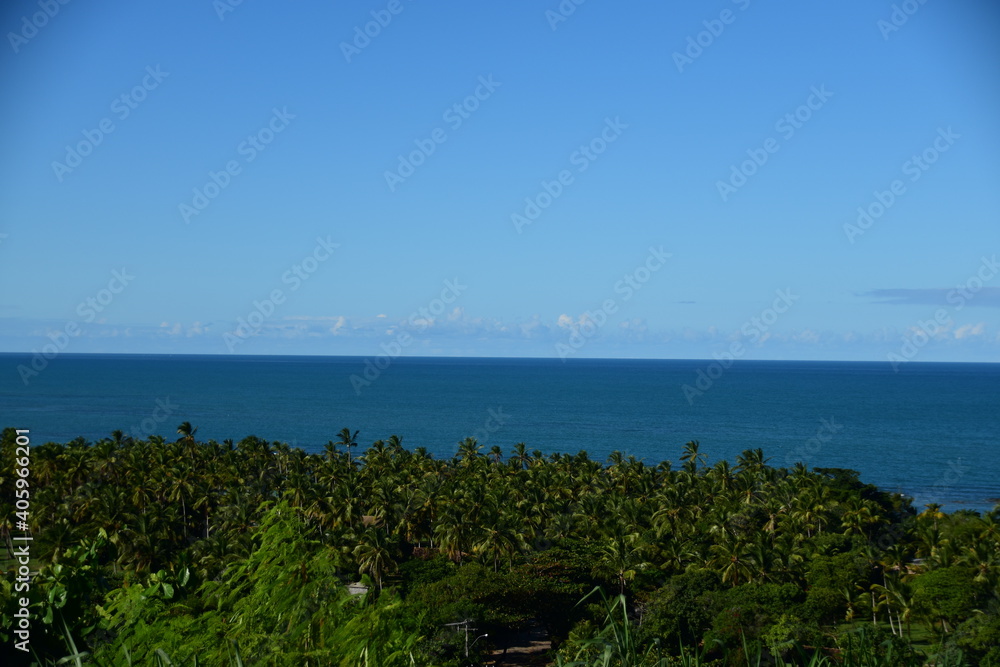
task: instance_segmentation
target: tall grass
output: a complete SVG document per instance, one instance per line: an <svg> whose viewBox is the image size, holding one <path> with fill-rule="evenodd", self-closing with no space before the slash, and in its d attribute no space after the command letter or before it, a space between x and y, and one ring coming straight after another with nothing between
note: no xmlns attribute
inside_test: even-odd
<svg viewBox="0 0 1000 667"><path fill-rule="evenodd" d="M754 667L971 667L960 652L927 658L899 654L892 643L878 644L874 635L865 627L846 635L841 646L830 656L820 649L807 650L799 646L793 647L794 659L771 655L761 647L751 648L744 638L740 661L733 652L723 650L717 658L709 659L710 647L690 647L679 645L679 655L664 655L662 643L658 638L643 650L636 636L634 624L629 620L627 601L624 595L609 597L598 586L577 604L599 595L604 615L602 627L592 636L578 641L576 653L570 661L559 655L554 663L559 667L713 667L727 665ZM35 661L46 667L122 667L146 667L135 664L127 647L122 647L124 661L105 665L79 650L63 620L67 647L69 654L57 661ZM176 662L162 649L155 649L156 665L151 667L198 667L199 661L196 655L188 663ZM245 667L238 644L231 642L228 651L230 667ZM358 667L380 667L370 661L367 649L358 658ZM413 667L418 665L411 654L408 663ZM981 665L977 667L998 667L989 665Z"/></svg>
<svg viewBox="0 0 1000 667"><path fill-rule="evenodd" d="M568 661L562 656L557 657L557 667L708 667L712 665L736 665L750 667L887 667L972 667L962 656L960 652L927 658L910 654L902 655L891 642L877 643L877 639L865 627L844 637L843 645L829 653L819 649L808 650L800 646L794 646L790 652L795 654L794 658L772 655L761 647L750 648L744 638L742 652L720 651L721 655L709 660L710 647L693 648L681 645L679 656L663 655L661 642L656 640L644 650L637 640L634 627L628 616L627 600L623 594L609 598L600 588L594 588L579 604L599 594L604 616L603 624L593 636L576 641L576 654Z"/></svg>

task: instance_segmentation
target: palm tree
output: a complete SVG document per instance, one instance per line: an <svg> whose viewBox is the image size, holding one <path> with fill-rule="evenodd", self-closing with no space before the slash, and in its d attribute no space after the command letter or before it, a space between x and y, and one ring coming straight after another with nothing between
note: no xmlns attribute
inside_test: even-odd
<svg viewBox="0 0 1000 667"><path fill-rule="evenodd" d="M380 530L370 526L362 534L358 545L354 548L353 553L357 561L359 573L370 575L382 592L384 576L395 570L396 560L388 537Z"/></svg>
<svg viewBox="0 0 1000 667"><path fill-rule="evenodd" d="M360 431L356 430L352 434L349 428L345 427L338 432L339 440L333 445L341 445L347 448L348 458L348 465L353 468L353 465L351 457L351 448L358 446L357 437Z"/></svg>
<svg viewBox="0 0 1000 667"><path fill-rule="evenodd" d="M521 532L517 530L514 520L510 515L501 511L500 507L492 507L489 516L482 526L481 536L472 549L473 553L483 557L487 562L492 561L494 572L499 571L500 560L507 559L512 563L514 555L527 548Z"/></svg>
<svg viewBox="0 0 1000 667"><path fill-rule="evenodd" d="M526 449L526 443L522 442L514 444L514 454L507 459L511 465L515 465L518 469L522 469L527 465L530 460L530 457Z"/></svg>
<svg viewBox="0 0 1000 667"><path fill-rule="evenodd" d="M724 459L717 462L709 472L712 477L714 482L718 484L723 493L730 491L734 482L733 471L728 462Z"/></svg>
<svg viewBox="0 0 1000 667"><path fill-rule="evenodd" d="M180 500L181 504L181 519L184 539L187 540L187 499L191 497L195 491L195 487L192 482L191 477L184 472L177 473L176 469L170 469L167 474L167 478L170 484L167 500L173 502Z"/></svg>
<svg viewBox="0 0 1000 667"><path fill-rule="evenodd" d="M938 503L930 503L925 505L926 509L918 515L921 518L929 518L933 520L934 528L937 529L939 519L944 519L946 515L940 511L942 505Z"/></svg>
<svg viewBox="0 0 1000 667"><path fill-rule="evenodd" d="M400 454L404 453L402 445L402 441L403 439L399 436L394 434L390 435L386 443L389 450L390 450L395 454Z"/></svg>
<svg viewBox="0 0 1000 667"><path fill-rule="evenodd" d="M502 463L503 457L503 452L500 446L495 445L490 448L490 456L495 463L498 464Z"/></svg>
<svg viewBox="0 0 1000 667"><path fill-rule="evenodd" d="M1000 550L997 543L984 540L981 540L965 547L965 553L960 557L960 561L972 567L976 574L974 578L976 582L984 584L986 590L997 590L997 586L1000 581Z"/></svg>
<svg viewBox="0 0 1000 667"><path fill-rule="evenodd" d="M204 516L204 538L207 539L210 534L210 528L209 517L213 504L215 491L210 481L202 477L196 481L194 489L194 495L192 505L193 510L201 510Z"/></svg>
<svg viewBox="0 0 1000 667"><path fill-rule="evenodd" d="M458 455L460 458L463 466L470 466L476 461L482 448L478 443L476 439L472 437L468 437L458 443Z"/></svg>
<svg viewBox="0 0 1000 667"><path fill-rule="evenodd" d="M728 532L722 532L723 537L709 548L715 555L710 564L719 570L723 583L730 583L734 587L751 580L757 566L753 559L751 545L743 538L731 537Z"/></svg>
<svg viewBox="0 0 1000 667"><path fill-rule="evenodd" d="M684 446L684 450L680 460L683 462L683 468L689 475L693 475L698 471L699 465L706 465L707 457L699 452L700 443L696 440L687 442Z"/></svg>
<svg viewBox="0 0 1000 667"><path fill-rule="evenodd" d="M198 428L193 426L189 421L185 421L177 427L177 433L181 435L181 439L189 441L193 441Z"/></svg>
<svg viewBox="0 0 1000 667"><path fill-rule="evenodd" d="M878 514L878 507L869 500L860 500L848 504L842 519L842 527L863 536L870 536L873 527L881 523L888 523L888 519Z"/></svg>
<svg viewBox="0 0 1000 667"><path fill-rule="evenodd" d="M741 472L747 472L756 477L761 471L765 470L768 459L765 458L761 448L744 450L741 454L737 456L737 470Z"/></svg>
<svg viewBox="0 0 1000 667"><path fill-rule="evenodd" d="M645 554L647 547L641 541L639 533L626 533L620 529L614 531L602 540L598 565L608 572L612 573L619 585L619 594L624 594L626 583L634 579L640 571L648 568L652 565L646 561Z"/></svg>
<svg viewBox="0 0 1000 667"><path fill-rule="evenodd" d="M905 626L907 638L912 640L911 627L911 620L914 610L914 590L912 586L906 582L901 580L895 580L891 589L891 591L895 602L898 607L897 616Z"/></svg>
<svg viewBox="0 0 1000 667"><path fill-rule="evenodd" d="M461 563L467 542L470 525L461 509L449 504L437 519L434 528L434 539L441 552L454 562Z"/></svg>

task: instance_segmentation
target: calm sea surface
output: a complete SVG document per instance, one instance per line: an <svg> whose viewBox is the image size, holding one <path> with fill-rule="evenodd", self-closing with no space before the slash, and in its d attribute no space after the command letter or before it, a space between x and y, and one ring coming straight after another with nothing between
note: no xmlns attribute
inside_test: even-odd
<svg viewBox="0 0 1000 667"><path fill-rule="evenodd" d="M616 449L651 463L679 459L684 442L697 438L711 462L760 446L773 465L782 466L801 460L811 467L842 467L860 470L864 481L914 496L917 503L942 502L946 509L988 510L1000 499L1000 364L906 363L896 374L888 363L739 361L716 377L702 395L685 396L683 385L695 386L699 370L709 371L709 361L398 358L382 371L369 370L370 385L352 384L351 376L365 377L364 357L60 355L25 386L16 366L30 363L30 354L0 354L0 425L31 429L33 443L107 437L116 428L142 437L153 433L172 439L183 420L197 426L199 439L240 439L250 434L318 452L344 426L359 430L362 446L397 433L408 447L424 446L437 457L451 457L462 438L474 435L487 450L496 444L508 452L517 441L547 453L587 451L600 460Z"/></svg>

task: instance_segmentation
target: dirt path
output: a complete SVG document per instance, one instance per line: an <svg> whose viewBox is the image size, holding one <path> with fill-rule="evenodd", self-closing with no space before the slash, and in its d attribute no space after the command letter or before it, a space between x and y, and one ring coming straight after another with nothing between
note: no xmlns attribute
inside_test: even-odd
<svg viewBox="0 0 1000 667"><path fill-rule="evenodd" d="M486 663L497 667L520 666L543 666L549 664L546 655L551 648L551 643L543 628L536 628L524 632L515 637L505 651L501 649L494 651L491 655L491 661Z"/></svg>

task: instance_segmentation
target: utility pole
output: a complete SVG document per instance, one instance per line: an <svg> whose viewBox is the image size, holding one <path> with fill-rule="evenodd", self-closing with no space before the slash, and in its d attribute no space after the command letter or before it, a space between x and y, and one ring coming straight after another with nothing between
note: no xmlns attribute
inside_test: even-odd
<svg viewBox="0 0 1000 667"><path fill-rule="evenodd" d="M470 649L480 639L488 637L488 633L477 637L470 644L469 639L469 631L475 632L479 629L468 627L471 622L470 618L460 622L458 622L445 624L445 626L454 627L458 631L460 625L465 633L465 647L464 654L466 658L468 658Z"/></svg>

